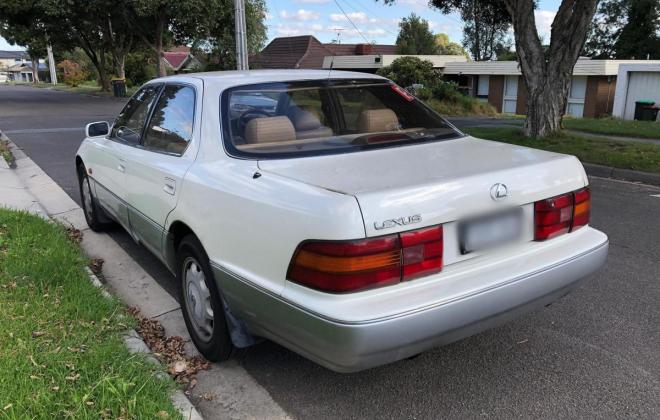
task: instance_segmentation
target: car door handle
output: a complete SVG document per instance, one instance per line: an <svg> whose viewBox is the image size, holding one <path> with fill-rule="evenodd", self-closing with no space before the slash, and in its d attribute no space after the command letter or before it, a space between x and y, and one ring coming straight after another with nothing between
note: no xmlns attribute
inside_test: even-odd
<svg viewBox="0 0 660 420"><path fill-rule="evenodd" d="M174 195L176 190L176 182L174 179L165 177L167 178L164 178L165 184L163 188L163 191L167 193L167 194Z"/></svg>
<svg viewBox="0 0 660 420"><path fill-rule="evenodd" d="M125 172L125 167L124 165L120 163L117 167L118 171L119 171L123 173Z"/></svg>

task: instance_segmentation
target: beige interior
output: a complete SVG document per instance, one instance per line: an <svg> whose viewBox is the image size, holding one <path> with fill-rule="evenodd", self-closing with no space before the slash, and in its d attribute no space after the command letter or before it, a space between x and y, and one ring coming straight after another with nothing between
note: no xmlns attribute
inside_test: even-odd
<svg viewBox="0 0 660 420"><path fill-rule="evenodd" d="M364 133L393 131L398 129L399 125L399 121L395 113L390 108L383 108L379 109L363 110L358 117L357 126L358 132Z"/></svg>
<svg viewBox="0 0 660 420"><path fill-rule="evenodd" d="M248 144L271 143L288 141L296 138L295 129L290 119L285 116L273 116L275 117L257 118L253 119L248 122L245 128L245 140Z"/></svg>
<svg viewBox="0 0 660 420"><path fill-rule="evenodd" d="M309 109L294 107L289 113L295 129L297 139L304 139L325 137L329 137L333 135L333 130L322 123L317 111L313 109Z"/></svg>

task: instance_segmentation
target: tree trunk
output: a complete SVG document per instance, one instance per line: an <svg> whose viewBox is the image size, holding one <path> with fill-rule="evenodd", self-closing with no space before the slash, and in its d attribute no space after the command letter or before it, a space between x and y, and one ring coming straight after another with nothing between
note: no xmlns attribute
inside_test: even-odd
<svg viewBox="0 0 660 420"><path fill-rule="evenodd" d="M101 50L99 54L99 66L98 64L97 69L99 76L99 83L103 92L110 92L111 88L110 80L109 80L106 69L106 60L105 51Z"/></svg>
<svg viewBox="0 0 660 420"><path fill-rule="evenodd" d="M39 76L38 71L39 63L38 59L33 59L35 58L30 57L31 61L32 69L31 69L33 77L33 81L31 81L35 84L39 83Z"/></svg>
<svg viewBox="0 0 660 420"><path fill-rule="evenodd" d="M547 52L544 51L536 28L534 14L534 0L505 0L508 9L513 21L516 49L524 82L527 89L527 101L526 105L527 115L524 127L524 134L529 137L544 137L561 129L561 120L566 110L567 96L572 76L573 69L583 45L591 22L595 13L598 0L563 0L552 24L550 45Z"/></svg>
<svg viewBox="0 0 660 420"><path fill-rule="evenodd" d="M121 79L125 79L125 55L123 54L117 54L115 58L116 63L117 77Z"/></svg>
<svg viewBox="0 0 660 420"><path fill-rule="evenodd" d="M163 33L165 24L164 19L159 16L158 21L156 27L156 33L154 49L156 54L158 70L159 77L167 76L167 73L164 60L163 39Z"/></svg>

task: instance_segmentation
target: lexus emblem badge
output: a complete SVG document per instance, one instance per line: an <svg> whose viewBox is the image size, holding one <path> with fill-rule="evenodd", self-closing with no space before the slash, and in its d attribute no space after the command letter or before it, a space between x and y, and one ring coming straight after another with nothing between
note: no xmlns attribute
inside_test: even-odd
<svg viewBox="0 0 660 420"><path fill-rule="evenodd" d="M501 183L497 183L492 186L490 190L490 194L491 198L495 201L500 201L505 199L508 195L508 189L506 185Z"/></svg>

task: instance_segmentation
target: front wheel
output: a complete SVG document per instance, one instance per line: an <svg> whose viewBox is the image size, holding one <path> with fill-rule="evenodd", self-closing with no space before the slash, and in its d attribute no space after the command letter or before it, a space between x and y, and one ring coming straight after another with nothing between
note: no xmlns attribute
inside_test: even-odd
<svg viewBox="0 0 660 420"><path fill-rule="evenodd" d="M98 232L102 231L106 224L101 221L100 214L101 211L97 203L93 194L89 178L83 165L80 165L78 169L79 179L79 186L83 212L88 225L93 231Z"/></svg>
<svg viewBox="0 0 660 420"><path fill-rule="evenodd" d="M232 357L235 351L226 322L224 308L205 252L199 241L194 236L190 235L182 240L178 249L177 262L177 277L181 287L181 293L180 298L182 311L187 328L196 347L205 358L211 361L225 361Z"/></svg>

